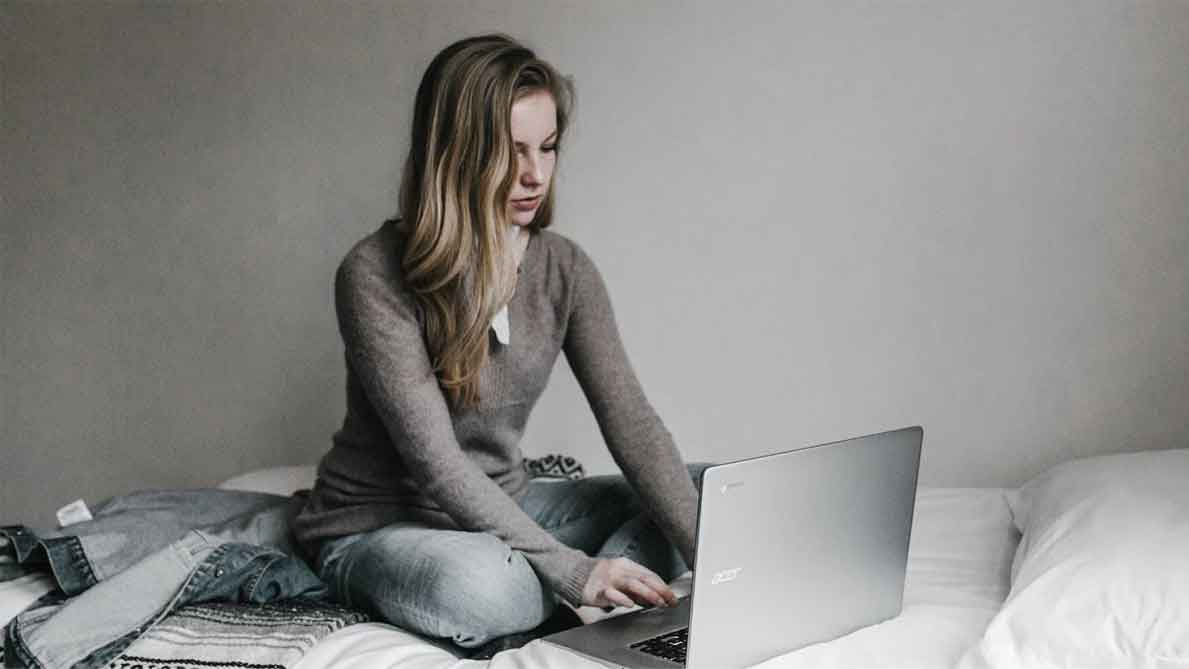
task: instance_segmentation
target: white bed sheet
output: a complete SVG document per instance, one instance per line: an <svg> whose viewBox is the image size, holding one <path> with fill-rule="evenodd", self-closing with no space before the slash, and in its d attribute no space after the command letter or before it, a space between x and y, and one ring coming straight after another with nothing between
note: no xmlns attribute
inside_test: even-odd
<svg viewBox="0 0 1189 669"><path fill-rule="evenodd" d="M903 612L894 619L855 632L843 638L801 649L757 665L758 669L950 669L977 640L1008 595L1011 562L1018 540L1002 488L922 488L918 494L908 563ZM296 669L355 669L370 668L453 669L458 668L529 669L602 667L595 663L538 640L518 650L502 652L488 663L456 659L453 655L414 636L383 624L353 625L326 638L306 655Z"/></svg>
<svg viewBox="0 0 1189 669"><path fill-rule="evenodd" d="M918 493L908 565L903 611L898 617L830 642L818 644L761 663L756 669L949 669L979 638L1008 593L1011 562L1018 538L1001 488L922 488ZM349 626L328 636L307 653L294 669L537 669L602 666L537 640L518 650L502 652L489 662L459 659L444 647L389 625L372 623ZM0 625L51 588L49 578L38 575L0 584Z"/></svg>
<svg viewBox="0 0 1189 669"><path fill-rule="evenodd" d="M840 639L807 647L758 665L758 669L951 669L965 651L976 643L1008 594L1012 559L1019 540L1002 489L966 488L962 489L922 489L918 494L909 555L903 610L897 618L855 632Z"/></svg>

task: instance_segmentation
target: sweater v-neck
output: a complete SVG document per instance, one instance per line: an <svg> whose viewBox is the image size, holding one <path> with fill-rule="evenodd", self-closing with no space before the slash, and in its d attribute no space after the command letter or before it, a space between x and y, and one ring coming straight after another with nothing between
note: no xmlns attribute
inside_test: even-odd
<svg viewBox="0 0 1189 669"><path fill-rule="evenodd" d="M496 314L488 328L496 335L496 340L504 347L512 346L512 321L519 319L520 314L516 314L514 319L514 311L521 311L519 307L520 297L525 291L521 289L521 278L526 275L525 269L529 267L530 257L530 252L535 246L537 234L531 230L525 230L524 234L528 236L516 273L516 286L509 302ZM501 313L508 329L506 341L500 337L497 324L501 319Z"/></svg>

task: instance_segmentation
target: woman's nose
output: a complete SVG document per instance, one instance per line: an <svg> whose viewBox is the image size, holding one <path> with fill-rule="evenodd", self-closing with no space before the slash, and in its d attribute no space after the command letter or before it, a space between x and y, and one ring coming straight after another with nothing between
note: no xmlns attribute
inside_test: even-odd
<svg viewBox="0 0 1189 669"><path fill-rule="evenodd" d="M520 166L522 184L530 186L540 185L543 181L544 177L540 162L529 156L521 157Z"/></svg>

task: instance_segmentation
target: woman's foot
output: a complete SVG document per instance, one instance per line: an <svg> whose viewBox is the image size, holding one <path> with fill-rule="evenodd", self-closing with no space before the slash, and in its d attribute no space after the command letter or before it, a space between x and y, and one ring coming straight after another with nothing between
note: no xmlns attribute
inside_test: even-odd
<svg viewBox="0 0 1189 669"><path fill-rule="evenodd" d="M556 606L555 611L544 623L528 631L495 638L474 649L464 649L465 656L469 659L491 659L496 654L503 651L519 648L533 640L582 625L583 621L579 617L568 605L561 603Z"/></svg>
<svg viewBox="0 0 1189 669"><path fill-rule="evenodd" d="M567 602L561 602L557 606L553 614L541 625L529 631L495 638L483 645L471 650L465 655L469 659L489 659L499 652L519 648L533 640L582 625L625 614L643 608L639 606L629 607L608 607L582 606L574 609ZM679 597L689 596L692 588L692 571L688 571L668 584Z"/></svg>

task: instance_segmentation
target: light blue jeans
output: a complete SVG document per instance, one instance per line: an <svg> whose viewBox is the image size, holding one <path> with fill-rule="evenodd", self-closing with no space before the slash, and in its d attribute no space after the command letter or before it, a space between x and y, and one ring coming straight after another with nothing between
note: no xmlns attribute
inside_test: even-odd
<svg viewBox="0 0 1189 669"><path fill-rule="evenodd" d="M541 624L551 615L560 600L538 576L525 557L491 534L436 529L411 521L327 541L319 552L316 568L334 598L351 607L362 609L403 629L446 640L465 648L475 648L497 637L529 630ZM651 569L667 582L688 570L682 558L645 513L635 492L621 475L611 475L575 480L532 480L519 506L549 533L564 544L600 558L626 557ZM687 467L696 486L700 486L701 473L709 464L692 464Z"/></svg>

